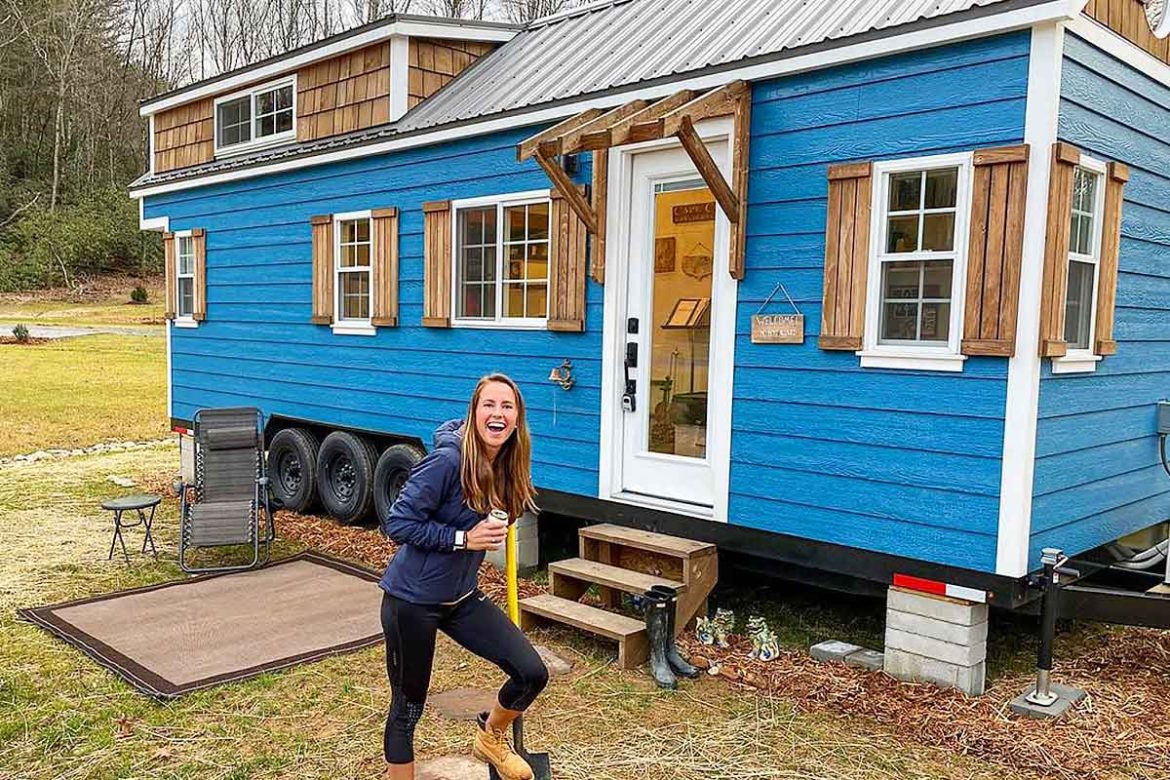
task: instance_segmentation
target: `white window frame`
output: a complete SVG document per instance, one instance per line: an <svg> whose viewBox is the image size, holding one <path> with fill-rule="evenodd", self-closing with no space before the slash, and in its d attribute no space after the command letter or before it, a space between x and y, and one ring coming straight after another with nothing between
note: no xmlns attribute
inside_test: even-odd
<svg viewBox="0 0 1170 780"><path fill-rule="evenodd" d="M958 372L962 371L967 357L961 353L973 171L973 153L965 152L876 162L873 166L870 240L863 348L857 353L862 368L874 368ZM908 344L880 344L880 331L883 306L882 281L883 261L926 261L953 258L953 272L948 343L935 346ZM954 250L949 252L926 251L892 254L885 252L890 179L893 174L941 168L958 168L955 219Z"/></svg>
<svg viewBox="0 0 1170 780"><path fill-rule="evenodd" d="M1093 234L1090 240L1091 255L1084 255L1074 252L1070 240L1067 276L1071 275L1071 263L1075 261L1094 265L1093 292L1090 315L1089 342L1087 348L1078 349L1069 348L1066 355L1052 359L1052 374L1093 373L1102 357L1095 353L1097 318L1097 304L1100 292L1100 266L1103 232L1105 193L1108 182L1108 171L1106 162L1082 155L1078 168L1084 169L1098 177L1092 214L1093 222ZM1065 315L1067 326L1067 300L1061 304L1066 306ZM1072 203L1066 204L1071 214Z"/></svg>
<svg viewBox="0 0 1170 780"><path fill-rule="evenodd" d="M334 297L333 304L335 315L331 328L335 334L372 336L376 334L376 329L372 322L375 285L374 229L371 209L370 210L333 214L333 275ZM359 266L343 270L341 263L342 222L363 219L369 220L369 266ZM371 316L364 318L343 318L342 275L363 270L369 274L369 297L368 310Z"/></svg>
<svg viewBox="0 0 1170 780"><path fill-rule="evenodd" d="M546 305L546 317L530 318L503 317L504 263L504 210L510 207L548 202L549 206L549 267L552 268L552 236L555 228L552 222L551 189L543 189L456 200L451 201L451 255L449 259L451 271L451 327L491 329L546 329L548 321ZM479 318L458 318L459 284L459 211L465 209L496 205L497 213L496 263L495 287L496 291L496 316L494 320ZM552 282L549 278L547 300L550 307L552 298Z"/></svg>
<svg viewBox="0 0 1170 780"><path fill-rule="evenodd" d="M213 131L214 153L216 157L230 156L285 143L295 141L297 133L297 78L295 74L260 85L218 97L214 100L213 113ZM259 138L256 137L256 99L259 94L282 88L291 85L292 89L292 126L290 130ZM221 104L234 101L244 97L250 98L250 117L251 137L249 141L224 146L220 146L220 119L219 108Z"/></svg>
<svg viewBox="0 0 1170 780"><path fill-rule="evenodd" d="M173 282L175 286L175 316L174 323L176 327L187 328L197 328L199 324L194 318L194 310L185 314L181 313L182 298L179 283L183 279L192 279L192 307L194 306L196 275L196 263L193 230L175 231L173 237L175 244L175 278ZM190 242L191 273L185 274L181 272L182 264L182 248L184 239Z"/></svg>

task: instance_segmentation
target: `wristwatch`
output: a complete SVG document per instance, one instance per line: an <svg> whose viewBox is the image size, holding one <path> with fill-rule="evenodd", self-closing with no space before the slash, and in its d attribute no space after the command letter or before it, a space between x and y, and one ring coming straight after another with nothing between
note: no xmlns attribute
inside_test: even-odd
<svg viewBox="0 0 1170 780"><path fill-rule="evenodd" d="M454 551L463 551L467 549L466 534L463 530L456 530L455 532Z"/></svg>

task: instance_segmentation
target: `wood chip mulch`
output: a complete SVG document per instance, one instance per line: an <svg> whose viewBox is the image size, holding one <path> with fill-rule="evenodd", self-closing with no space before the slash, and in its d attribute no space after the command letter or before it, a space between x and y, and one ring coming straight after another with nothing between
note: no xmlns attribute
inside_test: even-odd
<svg viewBox="0 0 1170 780"><path fill-rule="evenodd" d="M724 679L734 686L782 697L798 710L844 717L860 716L876 721L902 739L954 751L1036 777L1063 780L1100 780L1117 777L1170 780L1170 632L1141 629L1126 629L1104 633L1098 645L1085 648L1078 657L1057 662L1053 680L1088 691L1088 696L1065 718L1057 722L1028 720L1011 714L1007 704L1033 681L1028 676L1012 676L992 681L985 696L973 698L932 686L901 683L883 674L814 660L804 651L784 650L778 659L767 663L748 659L749 643L734 635L727 650L700 645L690 634L680 637L680 649L704 668L716 662ZM331 555L357 561L377 570L385 567L396 547L375 529L341 526L331 520L281 511L277 517L279 535ZM481 587L496 603L504 603L505 575L485 563L480 576ZM521 598L545 592L544 586L521 579Z"/></svg>

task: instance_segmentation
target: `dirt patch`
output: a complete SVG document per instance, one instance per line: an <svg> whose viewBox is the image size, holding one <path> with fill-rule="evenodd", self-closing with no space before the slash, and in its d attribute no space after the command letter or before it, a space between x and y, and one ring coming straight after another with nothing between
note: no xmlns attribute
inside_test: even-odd
<svg viewBox="0 0 1170 780"><path fill-rule="evenodd" d="M22 342L18 340L13 336L9 335L0 335L0 346L35 346L44 344L50 342L52 339L29 337Z"/></svg>
<svg viewBox="0 0 1170 780"><path fill-rule="evenodd" d="M136 276L120 274L110 274L94 277L88 281L80 295L75 291L65 287L47 288L22 292L0 293L0 304L24 304L43 301L79 303L124 298L127 305L137 305L129 300L130 291L136 287L141 286L150 291L165 289L165 277L161 275Z"/></svg>

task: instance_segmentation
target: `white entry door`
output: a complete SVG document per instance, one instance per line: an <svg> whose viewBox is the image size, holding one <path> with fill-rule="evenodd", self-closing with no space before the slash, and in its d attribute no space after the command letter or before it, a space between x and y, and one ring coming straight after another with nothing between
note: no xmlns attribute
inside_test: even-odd
<svg viewBox="0 0 1170 780"><path fill-rule="evenodd" d="M613 417L620 439L615 488L624 497L691 507L697 515L711 515L716 502L717 458L725 458L727 448L712 445L729 438L727 415L714 413L720 386L729 395L731 386L720 366L720 351L727 360L734 348L734 322L726 326L728 306L734 311L735 286L727 271L728 222L685 151L674 148L631 155L620 235L629 240L622 272L625 276L620 303L616 386L618 407ZM707 144L714 159L724 166L728 154L725 140Z"/></svg>

